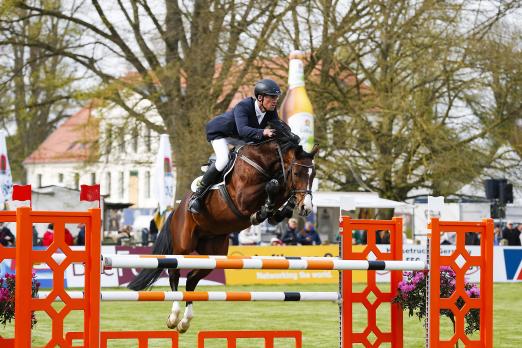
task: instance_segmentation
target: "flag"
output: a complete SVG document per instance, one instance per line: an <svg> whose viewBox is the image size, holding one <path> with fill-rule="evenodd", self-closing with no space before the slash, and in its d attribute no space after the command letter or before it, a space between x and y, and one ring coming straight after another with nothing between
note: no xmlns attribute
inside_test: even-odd
<svg viewBox="0 0 522 348"><path fill-rule="evenodd" d="M17 201L31 201L32 198L32 194L31 185L14 185L13 188L12 196L12 200Z"/></svg>
<svg viewBox="0 0 522 348"><path fill-rule="evenodd" d="M11 200L13 188L11 172L7 153L6 138L6 132L2 130L0 132L0 204L8 200Z"/></svg>
<svg viewBox="0 0 522 348"><path fill-rule="evenodd" d="M80 196L80 200L83 201L100 201L100 186L101 185L98 184L94 185L81 185Z"/></svg>
<svg viewBox="0 0 522 348"><path fill-rule="evenodd" d="M166 134L161 134L155 165L153 171L153 193L154 197L158 202L159 209L161 214L169 207L173 207L174 201L174 176L172 166L172 157L169 136Z"/></svg>

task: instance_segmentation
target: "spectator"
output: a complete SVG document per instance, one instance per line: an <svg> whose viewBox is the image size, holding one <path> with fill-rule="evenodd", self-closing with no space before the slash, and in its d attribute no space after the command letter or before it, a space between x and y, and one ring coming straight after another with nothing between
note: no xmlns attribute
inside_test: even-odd
<svg viewBox="0 0 522 348"><path fill-rule="evenodd" d="M367 243L367 234L366 230L353 230L352 235L352 241L353 245L366 245Z"/></svg>
<svg viewBox="0 0 522 348"><path fill-rule="evenodd" d="M313 223L309 222L306 222L305 225L304 229L300 231L298 237L297 235L297 240L299 244L304 245L320 245L321 241L320 237L314 227Z"/></svg>
<svg viewBox="0 0 522 348"><path fill-rule="evenodd" d="M376 233L376 244L390 244L390 235L389 231L383 230L377 230Z"/></svg>
<svg viewBox="0 0 522 348"><path fill-rule="evenodd" d="M152 218L149 225L149 241L154 243L157 237L158 233L158 228L156 224L155 218Z"/></svg>
<svg viewBox="0 0 522 348"><path fill-rule="evenodd" d="M475 232L466 232L465 235L465 245L480 245L480 234Z"/></svg>
<svg viewBox="0 0 522 348"><path fill-rule="evenodd" d="M35 226L33 224L32 229L32 234L33 246L35 246L39 245L38 240L38 232Z"/></svg>
<svg viewBox="0 0 522 348"><path fill-rule="evenodd" d="M79 224L78 224L77 228L78 226L79 231L77 235L76 241L76 245L82 246L85 245L85 224L81 224L83 223Z"/></svg>
<svg viewBox="0 0 522 348"><path fill-rule="evenodd" d="M502 238L507 240L507 245L512 246L521 246L520 233L521 235L522 228L522 224L518 224L517 228L513 228L513 224L509 220L505 228L503 229L502 234Z"/></svg>
<svg viewBox="0 0 522 348"><path fill-rule="evenodd" d="M270 244L272 246L279 246L283 245L282 241L279 239L275 237L273 237L272 239L271 237Z"/></svg>
<svg viewBox="0 0 522 348"><path fill-rule="evenodd" d="M306 230L304 229L303 229L299 231L297 235L297 240L298 244L303 245L312 245L312 241L311 239L307 234Z"/></svg>
<svg viewBox="0 0 522 348"><path fill-rule="evenodd" d="M499 226L495 226L494 231L494 245L500 245L500 242L502 238L501 228Z"/></svg>
<svg viewBox="0 0 522 348"><path fill-rule="evenodd" d="M311 222L306 222L305 225L305 229L310 236L311 234L313 244L316 245L321 245L322 243L321 239L313 223Z"/></svg>
<svg viewBox="0 0 522 348"><path fill-rule="evenodd" d="M259 225L253 225L241 231L238 235L239 244L242 245L257 245L260 243L261 239L261 234L259 230Z"/></svg>
<svg viewBox="0 0 522 348"><path fill-rule="evenodd" d="M0 222L0 244L4 246L15 246L15 237L10 230L6 225L4 222Z"/></svg>
<svg viewBox="0 0 522 348"><path fill-rule="evenodd" d="M42 245L44 246L48 246L52 244L54 239L54 226L52 223L48 225L48 229L45 233L43 237ZM64 240L67 245L73 245L73 238L71 232L66 228L64 228Z"/></svg>
<svg viewBox="0 0 522 348"><path fill-rule="evenodd" d="M117 245L130 245L131 235L131 227L127 225L128 226L124 226L119 232L117 238Z"/></svg>
<svg viewBox="0 0 522 348"><path fill-rule="evenodd" d="M233 232L229 234L229 241L230 245L234 246L238 246L239 244L239 237L238 239L239 232Z"/></svg>
<svg viewBox="0 0 522 348"><path fill-rule="evenodd" d="M142 227L141 234L142 246L148 246L149 238L149 229L145 227L143 229Z"/></svg>
<svg viewBox="0 0 522 348"><path fill-rule="evenodd" d="M286 231L285 232L283 236L282 241L285 245L297 245L297 229L298 223L296 219L295 218L291 218L288 222Z"/></svg>

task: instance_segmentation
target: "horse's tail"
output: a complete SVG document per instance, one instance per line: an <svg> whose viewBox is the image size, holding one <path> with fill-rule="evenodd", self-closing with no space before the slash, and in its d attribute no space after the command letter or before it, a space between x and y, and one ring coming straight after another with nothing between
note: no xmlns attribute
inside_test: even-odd
<svg viewBox="0 0 522 348"><path fill-rule="evenodd" d="M172 254L173 250L172 243L172 236L169 228L171 220L174 214L173 210L170 214L159 232L153 247L152 253L156 255L167 255ZM163 271L163 269L142 269L138 275L127 286L128 288L136 291L150 288L159 277Z"/></svg>

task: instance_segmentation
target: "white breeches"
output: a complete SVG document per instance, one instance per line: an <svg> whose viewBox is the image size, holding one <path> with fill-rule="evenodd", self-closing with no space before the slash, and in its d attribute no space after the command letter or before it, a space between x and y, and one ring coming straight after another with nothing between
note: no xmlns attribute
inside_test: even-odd
<svg viewBox="0 0 522 348"><path fill-rule="evenodd" d="M211 141L211 144L213 148L216 155L216 159L215 166L217 170L221 172L225 168L228 163L229 159L229 154L228 143L226 139L224 138L219 138L221 139L216 139Z"/></svg>

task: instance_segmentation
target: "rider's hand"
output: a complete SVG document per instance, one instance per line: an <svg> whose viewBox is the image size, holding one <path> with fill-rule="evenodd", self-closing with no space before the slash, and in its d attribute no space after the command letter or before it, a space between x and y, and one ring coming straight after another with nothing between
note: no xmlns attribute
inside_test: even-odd
<svg viewBox="0 0 522 348"><path fill-rule="evenodd" d="M272 129L267 128L263 130L263 136L266 137L270 138L274 136L275 136L276 131L273 129Z"/></svg>

